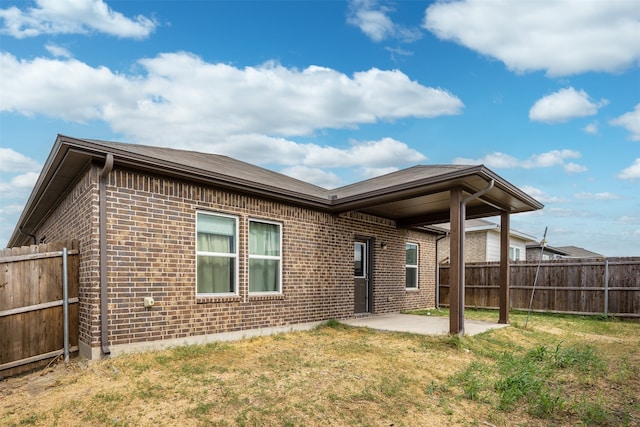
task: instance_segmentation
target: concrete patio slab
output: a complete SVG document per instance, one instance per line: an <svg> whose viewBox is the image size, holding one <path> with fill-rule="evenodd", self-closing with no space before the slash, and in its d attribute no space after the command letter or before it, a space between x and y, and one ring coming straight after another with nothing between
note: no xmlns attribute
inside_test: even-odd
<svg viewBox="0 0 640 427"><path fill-rule="evenodd" d="M340 321L348 325L358 327L367 327L372 329L386 331L407 332L416 334L431 335L445 335L449 334L449 319L445 317L427 316L395 313L376 316L370 316L344 320ZM465 319L465 335L469 336L478 334L493 329L503 328L509 325L497 324L475 320Z"/></svg>

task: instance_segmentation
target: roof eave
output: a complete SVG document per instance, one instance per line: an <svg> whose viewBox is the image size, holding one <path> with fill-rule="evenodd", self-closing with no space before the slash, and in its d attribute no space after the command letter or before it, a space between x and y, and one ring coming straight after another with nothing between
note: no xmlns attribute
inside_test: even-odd
<svg viewBox="0 0 640 427"><path fill-rule="evenodd" d="M479 177L488 182L493 179L496 187L522 202L525 206L524 208L498 207L499 203L494 203L498 210L507 210L511 213L522 213L542 209L544 205L513 185L503 179L483 165L478 165L460 170L419 180L379 189L339 199L332 200L332 205L335 212L343 212L367 208L378 204L385 203L416 195L446 191L456 188L461 188L465 191L472 193L479 190L468 185L464 180L475 176ZM482 197L487 203L492 204L490 194Z"/></svg>
<svg viewBox="0 0 640 427"><path fill-rule="evenodd" d="M62 135L58 135L55 142L21 214L17 224L8 242L8 247L24 245L29 244L30 234L39 227L40 223L34 224L31 229L20 231L31 218L43 195L57 177L58 170L70 153L79 154L85 158L84 165L94 161L103 162L108 152L114 156L114 163L120 167L142 170L155 174L177 178L187 181L200 183L269 199L276 200L299 206L317 209L330 212L330 199L297 193L258 182L244 180L210 171L151 158L111 147L106 147L94 142ZM58 194L53 194L48 206L41 207L47 211L56 206L67 191L58 191Z"/></svg>

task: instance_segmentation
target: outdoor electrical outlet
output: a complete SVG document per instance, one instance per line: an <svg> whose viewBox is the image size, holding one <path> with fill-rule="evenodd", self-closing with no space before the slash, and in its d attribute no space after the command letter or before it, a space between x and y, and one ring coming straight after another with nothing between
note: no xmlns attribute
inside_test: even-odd
<svg viewBox="0 0 640 427"><path fill-rule="evenodd" d="M144 297L144 306L145 308L149 308L153 307L153 306L155 302L153 298L154 297Z"/></svg>

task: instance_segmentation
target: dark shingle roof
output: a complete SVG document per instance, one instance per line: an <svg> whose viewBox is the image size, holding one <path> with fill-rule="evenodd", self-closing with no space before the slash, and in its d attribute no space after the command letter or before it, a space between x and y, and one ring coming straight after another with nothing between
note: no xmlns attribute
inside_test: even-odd
<svg viewBox="0 0 640 427"><path fill-rule="evenodd" d="M572 246L558 246L557 249L567 253L569 257L574 258L605 258L605 256L585 249L580 247Z"/></svg>
<svg viewBox="0 0 640 427"><path fill-rule="evenodd" d="M126 168L225 189L336 214L352 210L394 220L399 227L423 226L448 221L450 191L456 189L470 195L492 184L492 188L467 206L468 219L498 215L504 211L515 213L541 209L543 205L513 185L482 165L420 165L331 190L225 156L171 148L88 139L81 139L58 135L55 143L22 213L8 245L15 246L26 243L27 239L19 230L23 228L28 232L33 231L56 205L88 163L105 164L107 158L112 155L115 167Z"/></svg>

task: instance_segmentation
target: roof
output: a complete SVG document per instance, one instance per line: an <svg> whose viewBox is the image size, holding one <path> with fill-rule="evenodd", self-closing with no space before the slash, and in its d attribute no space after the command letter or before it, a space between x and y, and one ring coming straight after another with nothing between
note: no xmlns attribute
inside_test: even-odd
<svg viewBox="0 0 640 427"><path fill-rule="evenodd" d="M567 256L571 258L605 258L605 256L585 249L580 247L572 246L560 246L556 248L568 254Z"/></svg>
<svg viewBox="0 0 640 427"><path fill-rule="evenodd" d="M336 214L351 211L356 211L394 220L399 227L425 226L449 221L450 209L450 190L460 189L465 193L472 194L486 187L490 181L494 182L493 188L467 205L467 218L478 218L498 215L505 211L511 213L527 212L543 208L542 204L483 165L420 165L335 189L330 190L226 156L160 147L70 137L58 135L48 158L21 215L8 246L27 244L29 238L18 230L29 232L37 229L46 216L62 199L77 176L91 163L104 164L109 153L114 157L114 167L122 167L207 185Z"/></svg>
<svg viewBox="0 0 640 427"><path fill-rule="evenodd" d="M536 243L532 244L526 244L526 250L529 251L529 250L547 253L550 253L562 256L562 257L569 256L569 253L559 248L553 247L545 244L543 247L540 243Z"/></svg>
<svg viewBox="0 0 640 427"><path fill-rule="evenodd" d="M493 231L500 232L500 224L484 219L473 219L465 221L465 232L472 232ZM510 235L526 241L535 241L535 237L511 228L510 231ZM450 232L451 223L444 223L432 227L439 228L447 232Z"/></svg>

